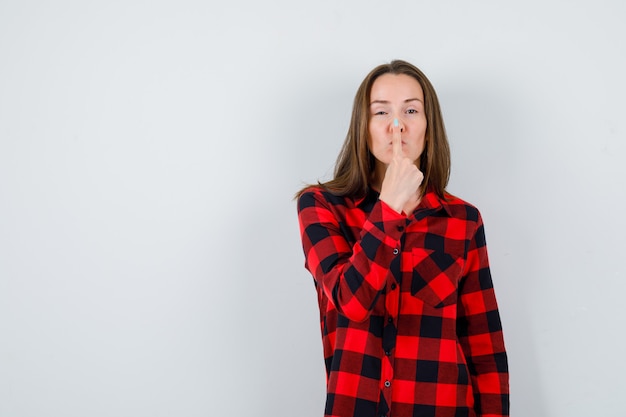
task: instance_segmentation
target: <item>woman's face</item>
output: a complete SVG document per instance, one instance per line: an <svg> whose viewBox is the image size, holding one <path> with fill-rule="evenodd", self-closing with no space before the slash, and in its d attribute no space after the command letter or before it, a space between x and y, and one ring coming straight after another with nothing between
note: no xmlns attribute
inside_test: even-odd
<svg viewBox="0 0 626 417"><path fill-rule="evenodd" d="M398 119L401 132L403 155L418 163L424 148L427 123L424 111L424 103L423 90L416 79L408 75L387 73L380 76L373 83L370 94L369 131L368 146L370 151L376 159L376 164L388 165L393 157L392 144L392 131L394 124L394 119Z"/></svg>

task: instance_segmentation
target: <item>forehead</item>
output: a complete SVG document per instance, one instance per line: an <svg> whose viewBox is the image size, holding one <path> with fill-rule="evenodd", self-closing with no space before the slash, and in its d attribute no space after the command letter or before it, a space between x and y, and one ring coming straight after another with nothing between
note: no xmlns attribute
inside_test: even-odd
<svg viewBox="0 0 626 417"><path fill-rule="evenodd" d="M394 100L392 99L404 100L408 98L417 98L423 101L423 89L417 80L411 76L404 74L396 74L386 73L377 78L372 85L370 95L371 101L378 100Z"/></svg>

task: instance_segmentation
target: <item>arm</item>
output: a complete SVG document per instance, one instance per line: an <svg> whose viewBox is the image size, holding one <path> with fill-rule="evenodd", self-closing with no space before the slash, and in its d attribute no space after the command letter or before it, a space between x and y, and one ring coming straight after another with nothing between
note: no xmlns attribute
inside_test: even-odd
<svg viewBox="0 0 626 417"><path fill-rule="evenodd" d="M406 217L396 212L385 203L379 200L365 221L357 241L352 246L347 240L340 228L340 220L332 206L324 197L320 190L304 192L298 200L298 211L300 228L305 258L305 266L312 274L318 285L339 312L351 320L362 321L369 317L380 292L385 286L391 262L397 256L393 250L400 247L400 238L403 232L399 227L405 225Z"/></svg>
<svg viewBox="0 0 626 417"><path fill-rule="evenodd" d="M468 248L467 258L460 287L460 295L458 305L458 333L460 342L468 364L474 393L477 417L500 417L509 415L508 363L504 343L501 324L490 272L483 225L480 215L476 212L477 218L476 230Z"/></svg>

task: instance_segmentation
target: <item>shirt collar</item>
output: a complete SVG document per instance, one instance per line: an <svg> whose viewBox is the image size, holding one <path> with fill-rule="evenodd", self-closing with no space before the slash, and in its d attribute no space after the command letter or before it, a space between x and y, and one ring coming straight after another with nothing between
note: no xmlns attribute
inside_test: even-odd
<svg viewBox="0 0 626 417"><path fill-rule="evenodd" d="M369 187L366 193L363 197L361 197L354 199L354 206L357 207L364 208L364 206L375 203L379 196L379 192L376 191Z"/></svg>
<svg viewBox="0 0 626 417"><path fill-rule="evenodd" d="M433 190L429 188L422 198L418 209L431 209L438 210L443 209L451 218L452 214L448 202L444 199L440 198ZM366 205L371 202L375 202L379 196L378 192L368 187L368 191L365 196L355 199L354 202L355 207L362 207L362 205Z"/></svg>
<svg viewBox="0 0 626 417"><path fill-rule="evenodd" d="M439 210L443 209L447 214L448 216L452 217L451 210L449 204L445 199L440 197L430 188L423 196L418 209L430 209Z"/></svg>

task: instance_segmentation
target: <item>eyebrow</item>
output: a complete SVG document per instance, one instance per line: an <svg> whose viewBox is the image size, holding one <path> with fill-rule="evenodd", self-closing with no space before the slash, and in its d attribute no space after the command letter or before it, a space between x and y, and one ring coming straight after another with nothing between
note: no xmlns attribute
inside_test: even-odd
<svg viewBox="0 0 626 417"><path fill-rule="evenodd" d="M375 100L370 103L370 106L376 104L389 104L390 102L386 100ZM404 103L409 103L407 102L415 101L422 102L422 100L418 98L410 98L405 100L404 99Z"/></svg>

